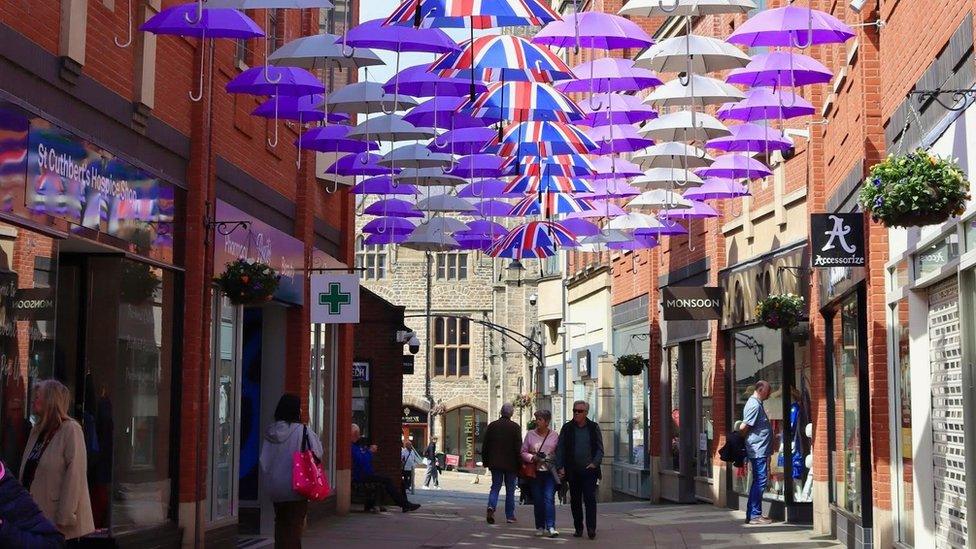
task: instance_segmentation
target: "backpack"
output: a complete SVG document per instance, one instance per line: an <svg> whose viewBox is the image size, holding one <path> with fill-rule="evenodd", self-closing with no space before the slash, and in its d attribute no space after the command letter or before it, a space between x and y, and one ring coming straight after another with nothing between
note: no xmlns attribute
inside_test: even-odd
<svg viewBox="0 0 976 549"><path fill-rule="evenodd" d="M743 467L747 458L746 443L745 438L740 431L735 430L727 435L725 444L719 451L719 455L722 461L732 463L737 467Z"/></svg>

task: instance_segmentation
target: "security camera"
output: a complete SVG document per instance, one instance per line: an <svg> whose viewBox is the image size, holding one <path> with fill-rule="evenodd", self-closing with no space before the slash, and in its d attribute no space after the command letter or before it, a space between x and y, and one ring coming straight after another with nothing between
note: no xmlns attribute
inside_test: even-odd
<svg viewBox="0 0 976 549"><path fill-rule="evenodd" d="M850 8L856 13L860 13L868 0L851 0L849 3Z"/></svg>
<svg viewBox="0 0 976 549"><path fill-rule="evenodd" d="M415 355L419 352L420 348L420 341L414 333L410 339L409 339L408 343L408 348L411 354Z"/></svg>
<svg viewBox="0 0 976 549"><path fill-rule="evenodd" d="M415 332L411 330L401 330L396 332L396 342L402 344L406 343L413 337L415 337Z"/></svg>
<svg viewBox="0 0 976 549"><path fill-rule="evenodd" d="M535 306L537 302L538 298L538 296L535 292L528 297L529 304L532 306Z"/></svg>

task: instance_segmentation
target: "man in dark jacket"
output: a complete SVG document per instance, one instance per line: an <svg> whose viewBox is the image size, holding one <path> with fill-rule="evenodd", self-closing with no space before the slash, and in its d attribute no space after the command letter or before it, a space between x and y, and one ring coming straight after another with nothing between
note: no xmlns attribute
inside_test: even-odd
<svg viewBox="0 0 976 549"><path fill-rule="evenodd" d="M45 518L31 496L10 472L5 469L4 464L0 461L0 548L36 549L59 548L64 546L64 537L49 520Z"/></svg>
<svg viewBox="0 0 976 549"><path fill-rule="evenodd" d="M596 494L597 482L601 475L600 468L604 453L602 435L598 424L588 419L589 404L581 399L573 404L573 420L566 423L560 431L555 460L558 474L569 483L571 506L574 521L575 537L582 537L584 521L583 507L585 503L585 523L589 538L594 539L596 535Z"/></svg>
<svg viewBox="0 0 976 549"><path fill-rule="evenodd" d="M481 454L483 463L491 472L492 480L487 511L487 523L494 524L494 514L503 481L506 489L505 510L507 523L515 523L515 493L516 477L519 467L521 441L521 427L511 419L515 408L508 402L501 407L500 418L490 423L486 430Z"/></svg>

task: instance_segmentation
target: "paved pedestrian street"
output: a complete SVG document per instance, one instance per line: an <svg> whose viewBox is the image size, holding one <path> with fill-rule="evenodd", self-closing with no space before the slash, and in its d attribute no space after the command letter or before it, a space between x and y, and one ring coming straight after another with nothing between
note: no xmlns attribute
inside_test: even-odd
<svg viewBox="0 0 976 549"><path fill-rule="evenodd" d="M360 505L347 517L334 517L312 525L306 533L304 548L436 549L459 548L550 548L555 547L648 548L734 548L755 546L789 548L841 547L833 541L816 537L807 529L781 524L764 527L745 526L743 513L718 509L710 505L653 505L642 501L599 504L598 537L594 540L573 537L572 517L568 505L557 505L557 528L561 535L555 539L535 538L532 506L518 506L517 513L518 524L506 524L503 512L496 513L496 525L487 525L484 514L490 477L481 477L479 484L472 484L473 476L448 473L442 477L442 491L417 490L410 500L424 505L418 512L405 514L396 509L375 515L361 512Z"/></svg>

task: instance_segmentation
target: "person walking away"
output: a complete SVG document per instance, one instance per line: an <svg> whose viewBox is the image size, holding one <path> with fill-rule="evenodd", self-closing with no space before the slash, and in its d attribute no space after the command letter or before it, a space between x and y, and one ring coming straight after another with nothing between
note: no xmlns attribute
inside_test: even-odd
<svg viewBox="0 0 976 549"><path fill-rule="evenodd" d="M265 491L273 504L275 513L275 543L277 547L301 547L301 540L307 514L308 500L293 490L293 457L295 453L301 451L303 439L307 438L309 448L319 460L323 457L323 449L319 437L308 433L307 426L301 422L300 400L297 395L285 393L281 396L274 412L274 422L267 428L259 458L260 478Z"/></svg>
<svg viewBox="0 0 976 549"><path fill-rule="evenodd" d="M404 487L409 490L411 494L415 494L414 479L414 472L417 465L421 462L421 458L414 448L411 440L405 440L404 447L401 451L401 459Z"/></svg>
<svg viewBox="0 0 976 549"><path fill-rule="evenodd" d="M534 465L536 473L532 486L536 533L537 536L558 537L558 532L555 527L555 504L554 499L557 482L554 469L554 460L558 442L558 436L550 428L551 412L547 410L537 410L534 415L536 422L536 428L527 433L521 448L521 456L524 461Z"/></svg>
<svg viewBox="0 0 976 549"><path fill-rule="evenodd" d="M767 525L772 523L771 519L763 515L762 510L763 495L765 491L768 479L768 464L772 451L772 428L764 407L764 401L768 399L772 390L771 385L766 380L761 380L756 383L754 392L745 405L740 430L746 438L746 447L747 457L752 465L752 484L750 489L746 513L746 523L754 525Z"/></svg>
<svg viewBox="0 0 976 549"><path fill-rule="evenodd" d="M490 423L486 429L482 451L483 464L491 471L492 479L487 510L487 522L493 525L495 521L494 515L497 505L499 495L503 482L506 490L505 509L507 523L515 523L515 486L520 460L520 451L522 442L521 427L511 419L515 410L511 403L506 403L501 406L500 418Z"/></svg>
<svg viewBox="0 0 976 549"><path fill-rule="evenodd" d="M569 483L571 508L574 521L574 537L582 537L584 522L583 508L585 504L585 523L589 539L596 538L596 495L597 483L601 475L600 465L604 454L602 435L598 424L588 419L589 404L585 401L580 400L573 403L573 419L565 424L560 431L556 455L556 464L559 476Z"/></svg>
<svg viewBox="0 0 976 549"><path fill-rule="evenodd" d="M87 459L84 435L81 425L69 416L70 392L66 386L55 380L45 380L38 384L32 412L40 419L32 429L25 448L20 471L21 483L30 493L46 518L52 522L63 535L69 546L77 545L79 539L95 530L87 477Z"/></svg>
<svg viewBox="0 0 976 549"><path fill-rule="evenodd" d="M58 530L43 514L30 495L0 461L0 548L22 548L53 549L64 547L64 537Z"/></svg>
<svg viewBox="0 0 976 549"><path fill-rule="evenodd" d="M439 473L437 459L436 443L438 439L436 436L432 436L424 452L424 458L426 461L426 470L424 483L422 489L429 489L432 481L435 489L440 489L439 482Z"/></svg>
<svg viewBox="0 0 976 549"><path fill-rule="evenodd" d="M372 483L381 485L394 502L400 507L404 513L421 508L419 504L409 502L406 496L405 488L402 484L399 490L390 478L375 474L372 461L374 455L378 450L378 446L374 444L368 446L360 444L361 434L360 426L353 424L351 429L353 466L352 475L352 483ZM373 511L378 503L374 501L367 505L367 511Z"/></svg>

